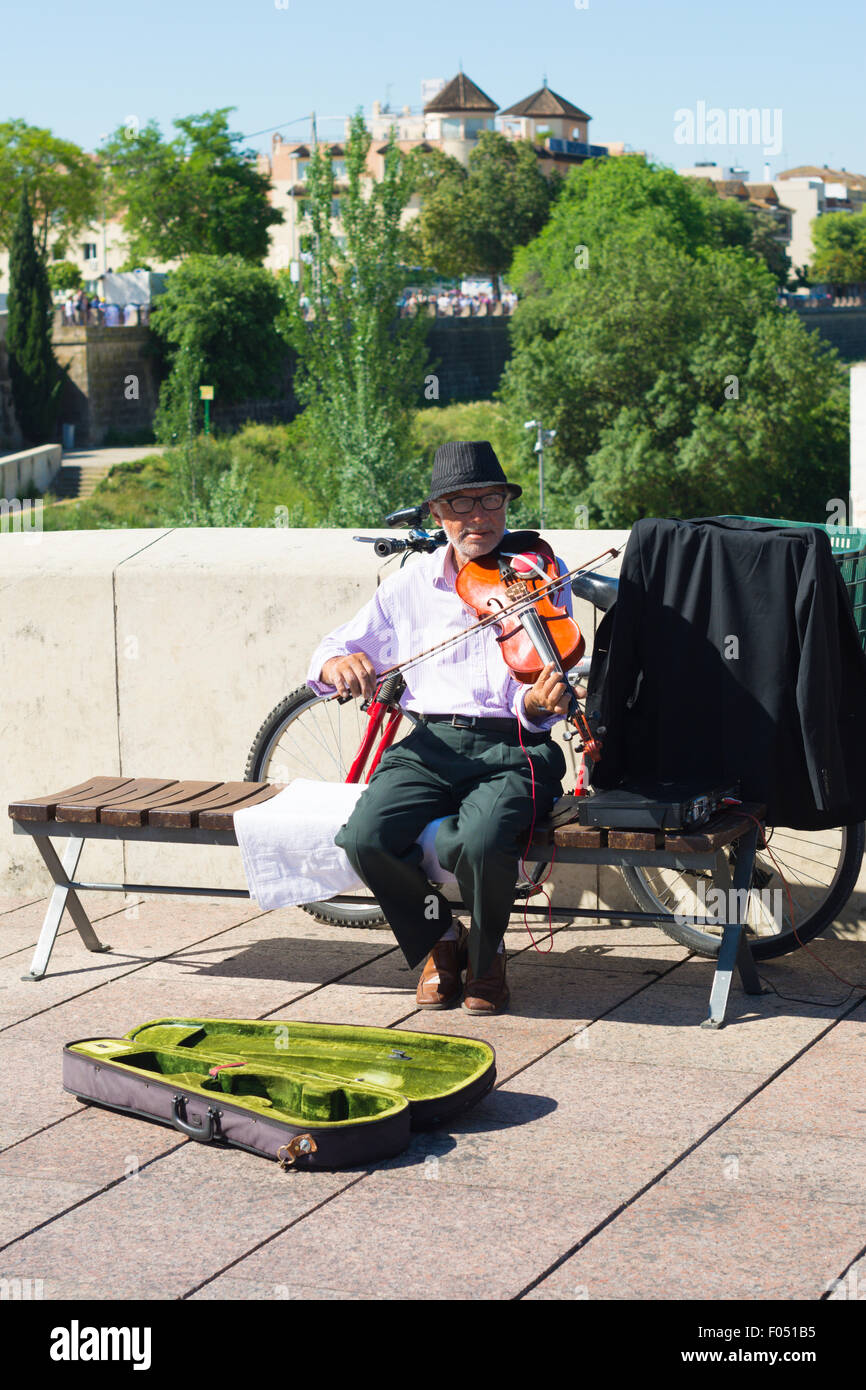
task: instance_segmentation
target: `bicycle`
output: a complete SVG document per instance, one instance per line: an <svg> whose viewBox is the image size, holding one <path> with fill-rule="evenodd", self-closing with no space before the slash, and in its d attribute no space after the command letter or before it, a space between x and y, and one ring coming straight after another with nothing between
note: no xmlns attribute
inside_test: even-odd
<svg viewBox="0 0 866 1390"><path fill-rule="evenodd" d="M243 780L287 784L296 777L355 782L371 776L386 748L412 728L413 715L399 704L405 686L399 672L384 679L370 700L351 697L319 696L305 684L290 692L269 714L254 737ZM814 833L776 826L764 830L772 855L759 844L751 881L745 923L753 958L762 960L785 954L814 938L837 917L854 891L866 845L866 828L862 822ZM707 916L707 894L717 886L726 893L736 866L736 843L724 852L724 870L685 871L624 865L620 872L639 911L658 914L661 930L701 957L717 957L721 941L721 926L693 925L678 919ZM356 541L372 544L379 559L402 555L401 566L414 554L428 553L445 543L444 532L426 530L421 524L423 508L406 508L388 515L387 525L408 527L408 538L353 537ZM301 905L315 919L343 926L376 927L386 922L377 903L361 900L357 903L322 901ZM618 580L587 571L571 581L573 594L605 611L615 602ZM549 857L527 863L525 881L517 888L516 897L530 898L540 876L551 862ZM568 675L574 682L588 675L590 660L585 657ZM570 742L565 745L575 784L579 770ZM779 901L776 891L781 892L782 914L768 906Z"/></svg>

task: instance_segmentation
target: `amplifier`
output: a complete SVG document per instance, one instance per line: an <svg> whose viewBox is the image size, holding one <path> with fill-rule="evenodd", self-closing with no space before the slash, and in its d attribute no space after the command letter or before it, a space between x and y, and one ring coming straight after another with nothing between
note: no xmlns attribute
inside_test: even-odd
<svg viewBox="0 0 866 1390"><path fill-rule="evenodd" d="M725 797L739 798L739 784L707 791L682 784L664 782L621 787L597 792L579 800L579 822L583 825L603 828L692 830L706 823L724 804Z"/></svg>

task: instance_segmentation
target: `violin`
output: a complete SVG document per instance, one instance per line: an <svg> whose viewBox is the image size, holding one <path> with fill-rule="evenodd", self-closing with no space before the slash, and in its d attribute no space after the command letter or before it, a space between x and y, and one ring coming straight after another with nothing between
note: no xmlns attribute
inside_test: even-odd
<svg viewBox="0 0 866 1390"><path fill-rule="evenodd" d="M457 574L456 591L479 618L486 618L504 610L519 600L528 599L544 585L546 591L531 606L514 616L504 615L496 641L500 644L504 660L519 681L530 684L538 680L544 666L552 662L563 674L580 660L585 650L585 641L578 625L565 609L554 604L549 587L550 581L560 577L554 553L547 542L533 537L532 551L513 551L514 539L509 534L507 553L500 546L492 553L466 563Z"/></svg>
<svg viewBox="0 0 866 1390"><path fill-rule="evenodd" d="M561 577L552 548L535 533L508 533L493 552L466 563L456 575L456 592L481 620L493 621L500 629L497 638L504 660L518 680L531 685L539 678L545 665L553 664L563 677L569 698L568 719L580 736L586 757L598 761L601 746L593 735L565 673L581 659L586 646L580 628L564 607L555 605L553 584ZM502 613L501 622L495 623L497 613ZM533 594L540 590L539 597L533 601Z"/></svg>

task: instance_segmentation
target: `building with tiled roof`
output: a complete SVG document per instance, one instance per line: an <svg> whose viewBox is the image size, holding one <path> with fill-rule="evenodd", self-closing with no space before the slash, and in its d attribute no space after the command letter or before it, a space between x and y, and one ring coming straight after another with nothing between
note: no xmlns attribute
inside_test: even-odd
<svg viewBox="0 0 866 1390"><path fill-rule="evenodd" d="M383 177L385 148L392 130L399 150L440 150L466 164L482 132L499 130L509 138L529 140L544 174L549 175L555 168L565 175L570 167L592 158L624 153L625 145L589 144L589 115L573 102L550 89L544 79L543 86L510 107L500 110L495 100L462 71L448 82L438 79L422 82L423 103L419 110L404 106L398 113L374 100L368 125L372 138L366 169L371 180L378 181ZM303 196L311 146L301 142L288 143L275 133L270 156L259 156L259 169L271 173L272 203L284 213L285 223L272 229L272 248L266 264L283 267L299 258L299 201ZM339 237L339 196L345 171L343 145L330 145L330 154L335 163L334 231ZM404 216L415 216L421 202L416 194Z"/></svg>
<svg viewBox="0 0 866 1390"><path fill-rule="evenodd" d="M448 83L444 86L438 94L424 105L424 115L447 114L459 112L485 112L492 115L498 111L497 104L461 71Z"/></svg>

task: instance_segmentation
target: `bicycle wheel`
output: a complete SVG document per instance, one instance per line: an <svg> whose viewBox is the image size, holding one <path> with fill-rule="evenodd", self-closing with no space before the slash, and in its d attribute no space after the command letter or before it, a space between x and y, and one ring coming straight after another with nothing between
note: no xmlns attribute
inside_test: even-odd
<svg viewBox="0 0 866 1390"><path fill-rule="evenodd" d="M811 832L779 827L766 829L768 842L784 876L790 896L768 852L759 844L751 881L745 922L751 949L756 960L767 959L787 953L815 937L830 924L846 904L856 884L864 852L864 823L856 823L843 827ZM725 913L711 910L717 899L708 897L711 889L728 889L736 863L736 845L724 849L725 868L687 873L669 868L624 867L621 873L641 910L667 913L671 920L658 923L670 937L700 955L711 957L718 955ZM719 916L720 926L696 926L674 920L676 916Z"/></svg>

